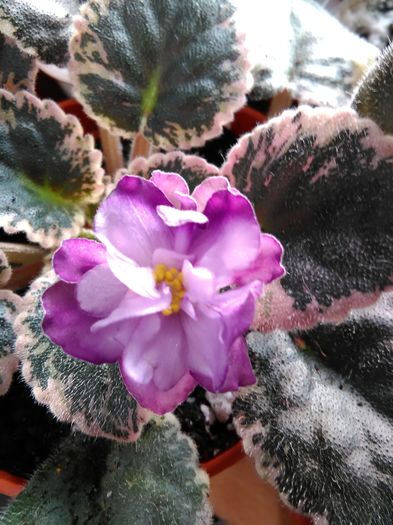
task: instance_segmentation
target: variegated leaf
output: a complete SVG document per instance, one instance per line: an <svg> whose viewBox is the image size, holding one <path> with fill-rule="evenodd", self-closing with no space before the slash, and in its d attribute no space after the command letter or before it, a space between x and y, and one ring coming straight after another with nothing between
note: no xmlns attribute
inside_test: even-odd
<svg viewBox="0 0 393 525"><path fill-rule="evenodd" d="M8 281L11 276L12 271L7 259L6 254L0 248L0 288L4 287Z"/></svg>
<svg viewBox="0 0 393 525"><path fill-rule="evenodd" d="M77 523L95 525L118 525L123 524L144 525L148 524L173 525L208 525L211 521L211 512L207 497L208 489L208 478L204 471L199 469L196 451L193 443L180 432L177 420L172 416L148 425L137 444L122 445L102 440L94 440L78 435L71 436L64 441L57 451L35 474L25 490L11 505L0 520L3 525L20 525L24 523L31 525L57 524L72 525Z"/></svg>
<svg viewBox="0 0 393 525"><path fill-rule="evenodd" d="M15 353L15 343L16 337L14 327L14 319L21 309L22 303L22 299L15 294L7 290L0 290L0 395L4 394L8 391L12 378L13 374L17 369L19 360Z"/></svg>
<svg viewBox="0 0 393 525"><path fill-rule="evenodd" d="M379 58L374 65L360 83L357 88L352 101L352 105L357 112L362 116L371 118L375 122L387 133L393 134L393 99L392 95L393 91L393 43L382 52ZM393 11L393 0L392 2L392 13Z"/></svg>
<svg viewBox="0 0 393 525"><path fill-rule="evenodd" d="M13 39L4 36L0 33L0 87L14 93L19 90L24 89L34 93L35 87L35 81L38 69L36 60L19 49Z"/></svg>
<svg viewBox="0 0 393 525"><path fill-rule="evenodd" d="M334 15L347 27L373 44L382 49L392 41L393 35L393 0L317 0L322 5Z"/></svg>
<svg viewBox="0 0 393 525"><path fill-rule="evenodd" d="M279 489L284 500L299 511L312 515L318 524L327 523L331 525L386 525L393 521L393 294L384 294L376 305L370 308L356 311L341 325L328 324L319 326L310 331L289 335L281 331L268 334L252 333L247 337L258 385L234 402L234 411L237 428L243 439L246 452L254 458L258 471Z"/></svg>
<svg viewBox="0 0 393 525"><path fill-rule="evenodd" d="M52 101L41 101L29 93L22 91L13 96L4 90L0 91L0 224L8 233L25 232L29 240L40 243L43 247L50 247L58 243L64 238L78 234L84 223L84 209L87 203L97 202L103 191L103 171L101 167L101 153L94 149L94 141L90 135L84 136L80 122L73 116L64 114L60 108Z"/></svg>
<svg viewBox="0 0 393 525"><path fill-rule="evenodd" d="M140 157L131 162L128 167L128 172L134 174L149 178L154 170L158 170L166 172L176 173L180 175L186 180L191 191L207 177L219 175L219 171L217 167L209 163L204 159L200 157L192 155L187 155L178 151L165 154L159 153L151 156L147 159Z"/></svg>
<svg viewBox="0 0 393 525"><path fill-rule="evenodd" d="M41 403L45 404L60 421L69 422L86 434L94 436L101 436L120 441L132 441L138 438L144 424L151 416L146 410L140 408L127 391L121 379L117 364L97 366L68 356L61 348L51 342L44 334L41 326L43 315L41 297L46 288L55 281L51 273L36 280L25 299L24 311L18 316L15 326L17 334L17 352L22 362L22 371L24 379L31 387L35 398Z"/></svg>
<svg viewBox="0 0 393 525"><path fill-rule="evenodd" d="M255 0L233 0L237 8L236 17L240 27L245 33L245 45L250 49L250 58L255 83L250 96L254 99L268 99L284 89L289 91L293 98L303 103L336 106L346 105L357 82L378 53L378 49L346 29L333 17L312 0L278 0L258 9L255 5Z"/></svg>
<svg viewBox="0 0 393 525"><path fill-rule="evenodd" d="M249 84L248 66L232 17L234 9L228 1L192 0L185 2L174 0L131 2L124 0L89 0L81 9L82 16L75 20L76 32L71 43L71 67L77 94L88 114L97 119L101 125L114 133L132 139L140 131L157 146L167 149L184 149L201 145L208 139L221 134L223 125L231 121L235 111L245 103L245 93Z"/></svg>
<svg viewBox="0 0 393 525"><path fill-rule="evenodd" d="M82 0L0 0L0 31L6 35L15 38L20 48L29 54L49 64L65 65L68 57L68 45L72 30L72 16L77 13Z"/></svg>
<svg viewBox="0 0 393 525"><path fill-rule="evenodd" d="M393 263L393 138L384 135L372 121L358 117L353 110L313 109L305 106L295 110L286 112L242 138L237 146L232 149L222 170L237 188L248 196L255 206L264 230L275 235L284 245L284 265L288 273L281 281L268 286L259 306L256 327L262 330L278 328L310 327L322 320L338 320L344 318L350 308L361 307L376 301L380 292L392 287Z"/></svg>

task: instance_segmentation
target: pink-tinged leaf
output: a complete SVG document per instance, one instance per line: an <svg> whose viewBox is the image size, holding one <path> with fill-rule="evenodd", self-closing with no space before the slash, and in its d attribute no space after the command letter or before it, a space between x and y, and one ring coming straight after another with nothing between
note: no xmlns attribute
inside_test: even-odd
<svg viewBox="0 0 393 525"><path fill-rule="evenodd" d="M209 177L219 175L219 169L215 166L209 163L204 159L195 155L187 155L179 151L175 151L170 153L164 154L158 153L151 156L147 159L140 157L131 162L128 167L129 174L138 175L147 178L151 177L153 171L158 170L164 172L175 173L184 178L188 185L190 193L204 180Z"/></svg>
<svg viewBox="0 0 393 525"><path fill-rule="evenodd" d="M16 350L21 360L23 377L30 386L37 401L47 406L59 420L71 423L83 433L93 436L105 437L119 441L133 441L137 439L144 425L150 418L150 412L140 408L126 389L121 379L117 364L96 365L72 358L45 336L42 330L43 309L41 299L43 293L55 280L53 274L46 274L34 282L24 301L24 310L17 318L15 325L17 337Z"/></svg>
<svg viewBox="0 0 393 525"><path fill-rule="evenodd" d="M14 327L14 322L16 315L20 312L22 304L22 299L14 293L3 289L0 293L0 395L4 394L8 391L12 378L13 374L18 368L19 359L15 354L15 343L16 337Z"/></svg>
<svg viewBox="0 0 393 525"><path fill-rule="evenodd" d="M0 90L0 155L3 159L0 168L0 224L8 233L25 232L29 240L39 243L46 248L58 244L62 239L78 234L85 221L85 211L88 204L97 202L104 191L101 163L102 153L95 149L93 138L89 135L84 136L80 123L74 116L66 115L53 101L47 100L43 101L24 91L19 92L14 96L4 90Z"/></svg>
<svg viewBox="0 0 393 525"><path fill-rule="evenodd" d="M176 0L133 2L126 0L89 0L81 8L81 16L75 17L75 31L70 45L71 56L70 68L77 97L85 107L86 112L113 133L132 139L139 131L156 146L167 150L186 149L203 145L205 141L221 134L224 125L233 120L234 113L246 103L245 95L251 84L250 66L246 58L242 39L237 32L233 18L234 8L229 1L191 0L180 2Z"/></svg>
<svg viewBox="0 0 393 525"><path fill-rule="evenodd" d="M278 489L284 501L302 513L311 515L318 524L322 523L330 525L361 524L387 525L393 521L393 293L384 293L376 304L366 309L355 310L342 324L322 324L310 330L288 334L280 331L267 334L251 333L247 339L254 371L257 377L257 385L240 395L234 402L235 425L242 438L245 450L254 460L259 473Z"/></svg>
<svg viewBox="0 0 393 525"><path fill-rule="evenodd" d="M278 238L284 246L284 266L287 272L281 281L268 286L259 306L255 327L264 331L280 328L310 327L321 321L343 319L351 308L362 307L376 301L381 291L390 289L393 283L393 215L392 211L393 189L393 137L385 136L371 120L359 118L353 110L312 109L304 106L287 112L243 137L230 153L222 171L236 187L250 198L254 205L263 229Z"/></svg>
<svg viewBox="0 0 393 525"><path fill-rule="evenodd" d="M30 56L18 48L16 42L12 39L0 34L0 87L14 93L20 90L25 89L31 92L35 92L35 82L38 70L37 60Z"/></svg>

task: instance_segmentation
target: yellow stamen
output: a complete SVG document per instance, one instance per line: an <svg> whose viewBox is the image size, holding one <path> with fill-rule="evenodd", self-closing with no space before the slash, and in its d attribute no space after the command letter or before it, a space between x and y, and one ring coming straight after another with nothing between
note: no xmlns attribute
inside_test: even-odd
<svg viewBox="0 0 393 525"><path fill-rule="evenodd" d="M170 306L160 312L165 316L180 312L181 307L181 302L186 292L183 283L183 274L175 268L169 268L163 264L159 264L155 266L153 273L157 284L166 283L170 288L172 297Z"/></svg>

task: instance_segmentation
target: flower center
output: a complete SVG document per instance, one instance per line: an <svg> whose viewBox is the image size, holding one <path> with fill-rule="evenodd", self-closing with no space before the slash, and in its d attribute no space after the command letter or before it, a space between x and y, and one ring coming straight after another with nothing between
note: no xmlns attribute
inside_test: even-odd
<svg viewBox="0 0 393 525"><path fill-rule="evenodd" d="M172 314L180 312L180 305L185 293L183 282L183 276L181 272L175 268L169 268L163 264L157 264L154 269L154 277L157 284L164 283L168 285L171 291L172 298L170 306L161 312L163 315L168 316Z"/></svg>

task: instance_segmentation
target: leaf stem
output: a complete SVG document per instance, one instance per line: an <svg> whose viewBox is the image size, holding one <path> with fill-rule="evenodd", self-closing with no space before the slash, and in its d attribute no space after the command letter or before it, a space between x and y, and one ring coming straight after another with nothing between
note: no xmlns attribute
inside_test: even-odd
<svg viewBox="0 0 393 525"><path fill-rule="evenodd" d="M152 145L148 139L146 139L142 132L138 132L136 135L132 145L131 158L130 160L133 160L138 157L143 157L148 158L151 152Z"/></svg>
<svg viewBox="0 0 393 525"><path fill-rule="evenodd" d="M283 111L291 106L292 100L292 96L288 90L284 89L284 90L278 93L271 100L268 112L268 119L279 114Z"/></svg>
<svg viewBox="0 0 393 525"><path fill-rule="evenodd" d="M22 244L5 242L0 242L0 248L5 254L10 264L26 264L32 263L38 261L42 261L44 257L48 254L48 251L38 246L26 244Z"/></svg>
<svg viewBox="0 0 393 525"><path fill-rule="evenodd" d="M104 159L106 168L106 172L110 175L114 175L118 170L124 167L123 159L122 148L120 137L114 135L107 130L103 128L99 127L99 130Z"/></svg>

